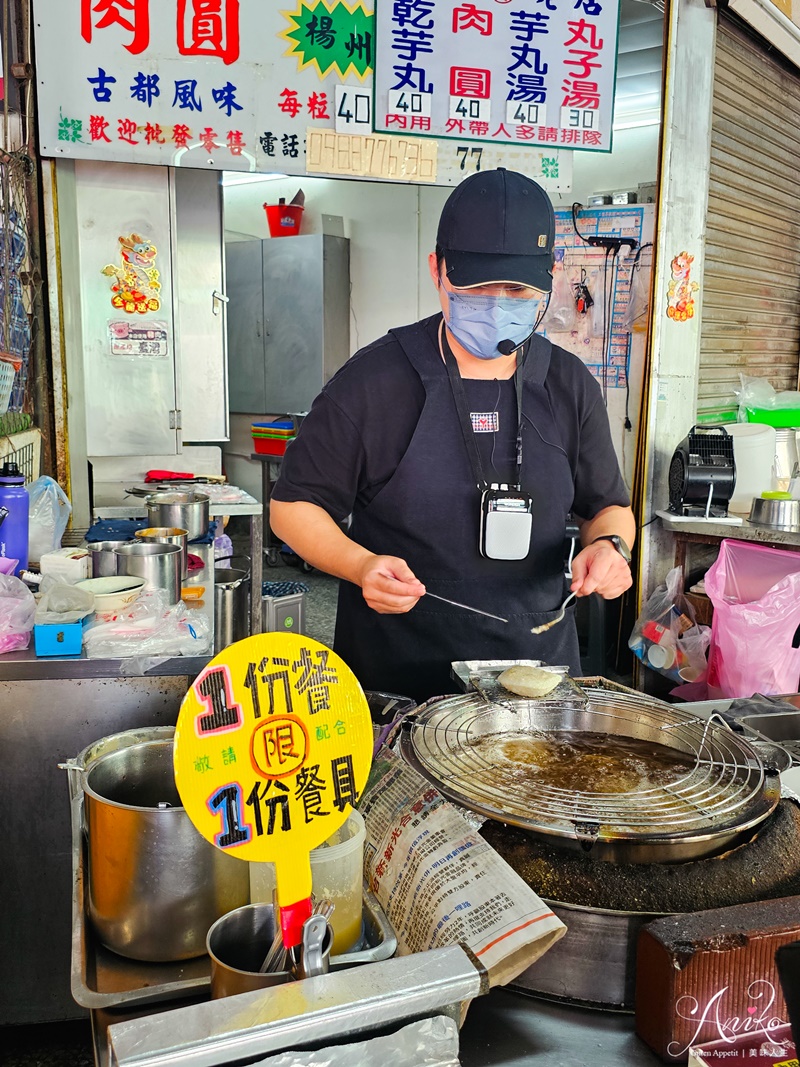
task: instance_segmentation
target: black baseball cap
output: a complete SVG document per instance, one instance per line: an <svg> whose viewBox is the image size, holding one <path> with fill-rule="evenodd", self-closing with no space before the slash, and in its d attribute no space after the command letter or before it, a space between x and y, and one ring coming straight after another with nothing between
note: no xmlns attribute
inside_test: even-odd
<svg viewBox="0 0 800 1067"><path fill-rule="evenodd" d="M548 195L535 181L518 172L500 168L473 174L460 183L447 200L441 213L436 243L444 254L448 279L453 287L469 287L492 283L509 282L546 291L551 291L555 226L554 211Z"/></svg>

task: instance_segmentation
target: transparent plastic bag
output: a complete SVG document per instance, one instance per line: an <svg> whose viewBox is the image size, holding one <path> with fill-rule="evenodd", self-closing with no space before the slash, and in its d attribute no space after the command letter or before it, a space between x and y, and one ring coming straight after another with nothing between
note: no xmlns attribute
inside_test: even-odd
<svg viewBox="0 0 800 1067"><path fill-rule="evenodd" d="M741 388L735 391L739 401L738 422L769 422L769 415L776 415L781 412L786 412L789 418L785 425L796 425L795 413L800 411L800 392L788 390L778 392L767 379L744 375L740 375ZM772 423L777 426L784 426L784 420Z"/></svg>
<svg viewBox="0 0 800 1067"><path fill-rule="evenodd" d="M675 568L669 572L664 584L658 586L648 599L635 625L629 641L629 647L640 660L653 670L676 682L699 682L704 679L707 669L707 652L711 637L711 628L696 624L693 608L682 594L683 577L681 568Z"/></svg>
<svg viewBox="0 0 800 1067"><path fill-rule="evenodd" d="M38 562L45 553L57 550L61 547L61 539L68 523L71 510L71 504L63 489L51 477L43 476L31 483L28 488L29 500L29 559Z"/></svg>
<svg viewBox="0 0 800 1067"><path fill-rule="evenodd" d="M542 327L549 332L570 332L576 327L576 315L575 296L562 261L555 264L553 271L553 285L550 300L547 311L542 320Z"/></svg>
<svg viewBox="0 0 800 1067"><path fill-rule="evenodd" d="M640 332L646 330L650 296L650 273L649 268L643 268L640 262L633 267L628 303L623 321L623 326L626 332Z"/></svg>
<svg viewBox="0 0 800 1067"><path fill-rule="evenodd" d="M713 697L749 697L755 693L780 694L797 692L800 675L800 648L793 647L800 628L800 554L751 543L723 540L718 558L705 575L704 587L714 607L708 677L709 694Z"/></svg>
<svg viewBox="0 0 800 1067"><path fill-rule="evenodd" d="M43 578L39 587L41 594L36 609L35 624L57 624L64 625L80 621L94 610L94 597L92 593L75 585L71 585L46 574Z"/></svg>
<svg viewBox="0 0 800 1067"><path fill-rule="evenodd" d="M25 649L29 646L36 608L36 602L30 589L19 579L11 575L0 574L0 654Z"/></svg>
<svg viewBox="0 0 800 1067"><path fill-rule="evenodd" d="M98 619L84 632L84 648L89 659L106 658L113 659L131 657L141 658L201 655L210 650L211 638L209 621L204 613L189 608L182 602L176 605L168 605L164 593L157 590L142 595L127 608L112 619Z"/></svg>

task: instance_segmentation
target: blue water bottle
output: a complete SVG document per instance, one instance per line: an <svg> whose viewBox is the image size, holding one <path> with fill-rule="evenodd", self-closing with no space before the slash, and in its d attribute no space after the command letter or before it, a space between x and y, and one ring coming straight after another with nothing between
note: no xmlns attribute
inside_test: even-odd
<svg viewBox="0 0 800 1067"><path fill-rule="evenodd" d="M17 575L28 566L29 508L29 496L25 484L25 479L15 462L5 462L0 469L0 557L18 559L18 565L14 571Z"/></svg>

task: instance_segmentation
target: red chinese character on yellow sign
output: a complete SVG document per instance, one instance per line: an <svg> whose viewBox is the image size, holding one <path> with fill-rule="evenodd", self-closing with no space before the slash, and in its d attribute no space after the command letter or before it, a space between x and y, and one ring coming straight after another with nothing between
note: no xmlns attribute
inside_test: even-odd
<svg viewBox="0 0 800 1067"><path fill-rule="evenodd" d="M281 779L297 773L303 766L307 756L309 740L306 728L300 719L292 715L281 716L277 715L269 718L257 727L252 736L251 747L251 756L254 767L264 778Z"/></svg>

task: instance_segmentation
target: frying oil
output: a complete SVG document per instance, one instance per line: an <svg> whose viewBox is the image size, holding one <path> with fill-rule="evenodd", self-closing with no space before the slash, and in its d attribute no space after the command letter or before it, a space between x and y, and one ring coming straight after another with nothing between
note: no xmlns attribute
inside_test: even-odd
<svg viewBox="0 0 800 1067"><path fill-rule="evenodd" d="M504 782L517 786L548 786L568 791L613 794L640 791L670 784L685 776L694 766L694 760L675 750L651 741L603 733L579 733L565 731L548 733L547 739L522 732L484 736L471 745L472 752Z"/></svg>

